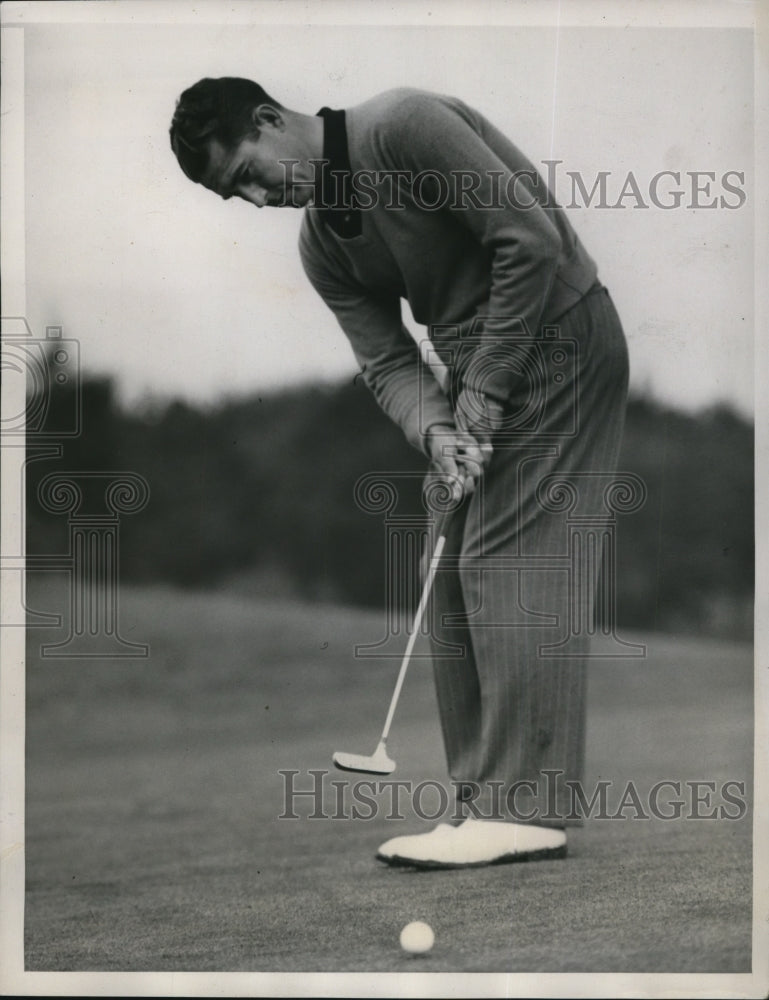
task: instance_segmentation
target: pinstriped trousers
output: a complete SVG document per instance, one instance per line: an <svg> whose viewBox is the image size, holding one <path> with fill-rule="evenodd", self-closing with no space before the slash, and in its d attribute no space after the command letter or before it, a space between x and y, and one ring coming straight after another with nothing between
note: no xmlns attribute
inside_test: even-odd
<svg viewBox="0 0 769 1000"><path fill-rule="evenodd" d="M579 636L577 655L566 659L549 656L539 648L563 639L570 599L590 603L576 613L591 614L596 594L576 593L567 568L536 568L537 559L568 554L566 515L546 511L537 498L537 486L547 474L614 473L622 438L628 382L628 354L621 323L607 291L600 284L559 319L560 338L577 342L574 369L555 381L548 352L544 350L548 391L537 428L495 447L493 457L474 495L448 520L445 553L447 567L438 571L433 586L433 665L439 711L450 777L458 790L458 813L556 826L580 824L567 783L583 781L586 720L586 672L590 635ZM580 475L580 513L601 515L604 480ZM509 413L523 412L530 387L524 384L509 399ZM462 656L446 655L446 643L462 649ZM520 570L513 565L517 557L528 557Z"/></svg>

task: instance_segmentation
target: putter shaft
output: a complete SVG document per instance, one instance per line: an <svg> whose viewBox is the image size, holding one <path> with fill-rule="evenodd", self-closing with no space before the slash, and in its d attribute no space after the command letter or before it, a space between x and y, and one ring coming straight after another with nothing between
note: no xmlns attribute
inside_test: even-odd
<svg viewBox="0 0 769 1000"><path fill-rule="evenodd" d="M415 643L420 630L422 621L438 566L446 541L445 531L441 531L428 570L420 601L414 619L392 697L381 737L374 754L369 757L335 752L333 758L335 765L341 769L369 773L387 774L395 770L395 762L387 756L386 747L387 739Z"/></svg>
<svg viewBox="0 0 769 1000"><path fill-rule="evenodd" d="M438 540L431 560L422 594L409 637L405 653L403 658L381 737L381 742L386 743L407 670L413 650L421 625L422 620L437 569L446 540L445 534L441 534Z"/></svg>

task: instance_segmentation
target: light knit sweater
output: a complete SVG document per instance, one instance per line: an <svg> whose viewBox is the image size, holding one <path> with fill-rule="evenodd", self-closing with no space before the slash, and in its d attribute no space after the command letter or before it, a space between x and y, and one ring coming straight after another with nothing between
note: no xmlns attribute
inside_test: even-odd
<svg viewBox="0 0 769 1000"><path fill-rule="evenodd" d="M306 209L299 240L302 263L310 281L334 313L351 344L365 380L381 407L402 429L413 446L426 451L424 434L432 424L453 424L453 413L448 397L420 356L416 343L402 323L400 298L408 299L415 321L428 327L437 354L454 370L452 375L502 401L509 393L514 374L493 362L497 338L537 334L542 323L552 323L583 296L596 280L596 267L530 161L488 120L458 99L400 87L345 110L350 164L364 198L361 235L345 240L323 223L318 207ZM457 337L466 338L467 352L456 351ZM482 385L474 374L486 369ZM485 350L489 364L478 364Z"/></svg>

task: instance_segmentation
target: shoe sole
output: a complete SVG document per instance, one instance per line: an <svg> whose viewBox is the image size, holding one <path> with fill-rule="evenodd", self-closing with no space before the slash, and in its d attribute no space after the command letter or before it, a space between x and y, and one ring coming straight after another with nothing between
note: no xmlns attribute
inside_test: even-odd
<svg viewBox="0 0 769 1000"><path fill-rule="evenodd" d="M526 862L567 858L567 844L558 847L543 849L536 851L514 853L502 855L491 860L463 863L456 863L426 860L421 860L395 855L389 857L376 853L376 859L390 866L397 867L407 867L428 870L473 868L512 863L522 863Z"/></svg>

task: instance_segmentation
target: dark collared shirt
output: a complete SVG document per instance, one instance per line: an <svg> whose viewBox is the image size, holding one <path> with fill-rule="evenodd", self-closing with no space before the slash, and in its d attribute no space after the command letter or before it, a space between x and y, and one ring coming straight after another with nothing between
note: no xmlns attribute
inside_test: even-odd
<svg viewBox="0 0 769 1000"><path fill-rule="evenodd" d="M318 180L315 202L324 223L343 239L349 239L360 235L362 230L361 211L356 207L351 181L351 168L344 111L324 107L316 114L324 119L323 165Z"/></svg>

